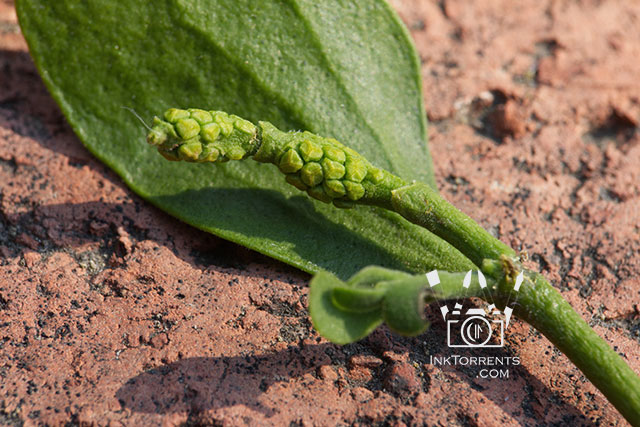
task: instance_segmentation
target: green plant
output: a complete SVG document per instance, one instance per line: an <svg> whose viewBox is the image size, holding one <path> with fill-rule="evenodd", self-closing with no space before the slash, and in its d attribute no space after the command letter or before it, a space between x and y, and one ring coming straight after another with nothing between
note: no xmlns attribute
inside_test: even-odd
<svg viewBox="0 0 640 427"><path fill-rule="evenodd" d="M239 117L216 111L209 112L196 109L184 110L174 109L166 110L163 121L156 117L147 139L166 158L173 161L204 162L224 162L252 157L255 161L275 164L286 177L286 181L316 199L345 209L357 204L371 205L394 211L445 240L464 254L489 278L485 293L477 280L462 288L464 273L442 272L438 288L431 285L426 274L411 276L403 272L373 267L366 268L345 282L327 272L319 272L311 282L309 309L315 327L323 336L342 345L363 338L384 320L391 329L405 335L417 335L429 326L423 316L423 304L437 300L474 296L484 298L504 310L513 294L517 276L521 274L521 283L517 285L519 303L512 313L534 326L562 350L607 397L631 423L640 417L640 379L618 354L608 346L541 275L523 267L516 253L438 195L429 185L419 182L409 183L385 170L375 167L359 154L333 139L322 138L309 132L281 132L268 122L260 122L257 126Z"/></svg>
<svg viewBox="0 0 640 427"><path fill-rule="evenodd" d="M188 223L313 273L310 312L320 332L337 342L349 342L367 334L384 320L402 333L418 333L426 327L420 309L423 297L427 301L461 295L450 284L461 281L460 272L478 268L487 274L487 286L498 299L509 291L517 272L522 270L516 254L437 195L426 143L426 129L418 61L406 31L385 1L249 0L169 0L157 2L101 0L81 3L71 0L17 0L20 24L43 80L87 149L115 170L131 188L147 200ZM639 418L638 378L580 318L540 275L526 271L520 310L514 313L535 325L576 362L632 423ZM274 161L289 177L289 183L306 190L319 201L303 198L272 166L232 162L220 165L168 163L139 143L142 128L121 106L149 115L168 105L212 106L239 114L254 122L265 118L281 129L304 129L344 141L364 156L357 155L334 140L303 133L283 133L263 122L257 126L222 113L172 110L164 121L157 121L149 139L170 159L219 161L264 153L257 158ZM297 144L305 134L334 164L314 161L315 147L288 146L280 158L276 152L267 153L265 141ZM426 288L423 272L440 269L441 287ZM475 280L465 293L480 294ZM327 204L327 200L340 207L353 206L346 211ZM201 135L206 145L191 139Z"/></svg>

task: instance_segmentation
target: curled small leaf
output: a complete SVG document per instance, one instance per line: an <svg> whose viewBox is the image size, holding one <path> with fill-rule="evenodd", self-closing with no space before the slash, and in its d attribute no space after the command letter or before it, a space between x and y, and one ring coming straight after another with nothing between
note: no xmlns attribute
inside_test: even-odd
<svg viewBox="0 0 640 427"><path fill-rule="evenodd" d="M481 295L495 288L496 282L491 278L487 279L488 288L483 290L476 274L439 272L439 286L433 286L428 275L422 274L413 276L406 273L374 266L369 266L356 273L345 283L330 273L320 272L312 280L310 286L309 309L314 326L322 336L337 344L345 344L362 339L384 322L394 331L403 335L413 336L424 332L430 324L424 317L425 304L435 301ZM465 288L463 284L466 276L471 279Z"/></svg>
<svg viewBox="0 0 640 427"><path fill-rule="evenodd" d="M334 304L333 291L338 288L348 288L349 286L334 275L327 272L320 272L312 278L309 299L309 310L314 327L322 336L337 344L345 344L357 341L367 336L378 326L382 323L382 309L378 309L363 313L344 310Z"/></svg>

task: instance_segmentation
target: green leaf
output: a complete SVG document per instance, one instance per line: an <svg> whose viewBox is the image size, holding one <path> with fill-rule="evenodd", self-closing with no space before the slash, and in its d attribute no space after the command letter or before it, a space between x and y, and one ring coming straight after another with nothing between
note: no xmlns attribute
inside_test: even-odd
<svg viewBox="0 0 640 427"><path fill-rule="evenodd" d="M409 180L418 179L434 184L428 149L418 61L406 30L385 1L309 0L198 0L132 1L18 0L17 5L20 24L42 78L81 140L92 153L115 170L135 192L169 213L197 227L311 272L326 269L346 278L365 265L376 264L414 272L437 268L459 271L471 268L470 261L442 240L392 214L368 207L344 211L311 200L286 184L275 168L265 165L230 163L221 166L168 163L144 143L145 128L122 106L130 107L148 119L170 107L193 107L228 111L253 121L268 120L282 129L305 129L343 141L369 158L372 162Z"/></svg>

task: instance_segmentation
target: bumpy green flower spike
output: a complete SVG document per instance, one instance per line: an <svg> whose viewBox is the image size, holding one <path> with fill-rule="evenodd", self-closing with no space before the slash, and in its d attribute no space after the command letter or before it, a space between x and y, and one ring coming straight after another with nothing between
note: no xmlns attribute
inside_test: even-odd
<svg viewBox="0 0 640 427"><path fill-rule="evenodd" d="M259 122L258 127L237 116L218 111L208 111L197 109L181 109L171 108L164 113L164 120L156 117L147 139L149 143L158 147L158 151L167 159L175 161L180 160L192 162L221 162L244 159L251 156L257 161L276 165L285 176L286 181L300 190L305 191L313 198L345 208L351 207L357 201L368 203L379 196L378 187L384 182L397 185L404 183L396 177L370 164L363 156L332 138L324 138L309 132L282 132L267 122Z"/></svg>
<svg viewBox="0 0 640 427"><path fill-rule="evenodd" d="M169 160L182 160L192 162L221 162L244 159L250 157L257 161L276 165L285 176L286 181L316 199L343 208L353 207L354 203L372 205L395 211L410 221L422 226L456 247L477 265L481 265L485 258L495 259L503 255L515 256L515 252L499 241L461 212L444 200L427 184L417 182L409 183L383 169L374 166L360 154L332 138L325 138L309 132L282 132L267 122L259 122L257 126L237 116L217 111L206 111L198 109L179 109L171 108L164 113L164 120L156 118L147 139L150 144L157 146L160 153Z"/></svg>

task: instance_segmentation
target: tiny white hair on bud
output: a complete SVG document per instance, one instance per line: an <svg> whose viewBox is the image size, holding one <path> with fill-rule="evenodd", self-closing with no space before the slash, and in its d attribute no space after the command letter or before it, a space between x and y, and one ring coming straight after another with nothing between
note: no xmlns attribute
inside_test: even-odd
<svg viewBox="0 0 640 427"><path fill-rule="evenodd" d="M125 106L121 106L121 108L126 110L130 112L142 123L145 128L151 132L157 132L149 126L135 110L129 107Z"/></svg>

